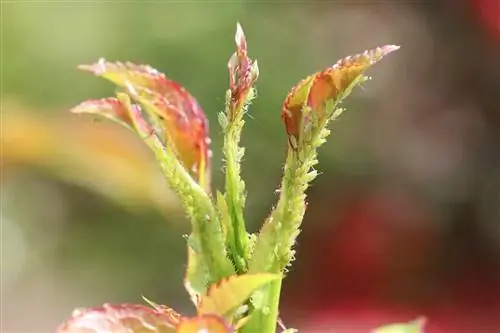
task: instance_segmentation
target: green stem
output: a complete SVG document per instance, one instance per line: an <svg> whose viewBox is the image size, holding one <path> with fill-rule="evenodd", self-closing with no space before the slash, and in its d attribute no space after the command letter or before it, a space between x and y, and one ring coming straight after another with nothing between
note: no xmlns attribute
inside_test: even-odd
<svg viewBox="0 0 500 333"><path fill-rule="evenodd" d="M282 283L282 279L280 279L270 283L267 294L267 303L269 306L269 312L267 316L266 316L262 325L262 332L267 333L275 333L278 319L279 311L279 303Z"/></svg>
<svg viewBox="0 0 500 333"><path fill-rule="evenodd" d="M238 130L233 124L229 126L224 142L224 153L226 160L226 200L229 212L231 217L232 229L234 233L232 237L234 241L233 245L235 251L233 259L239 273L246 271L246 262L248 238L243 215L244 197L244 183L240 176L240 170L238 154L242 155L242 148L238 147L238 143L241 130Z"/></svg>
<svg viewBox="0 0 500 333"><path fill-rule="evenodd" d="M282 279L273 281L257 291L252 303L255 307L252 312L249 322L241 329L241 333L275 333L278 320L279 310L279 303L282 283Z"/></svg>
<svg viewBox="0 0 500 333"><path fill-rule="evenodd" d="M299 232L299 228L305 213L306 205L306 196L305 192L309 184L316 176L316 171L310 169L317 163L316 156L316 149L310 147L300 156L290 148L286 160L282 183L280 190L280 197L277 205L262 227L254 252L250 265L249 272L279 272L285 269L292 259L294 252L292 248ZM271 271L272 266L277 268Z"/></svg>
<svg viewBox="0 0 500 333"><path fill-rule="evenodd" d="M280 271L284 271L293 259L295 252L293 248L296 238L300 232L300 228L306 209L306 191L309 185L317 177L317 171L313 168L318 162L317 150L326 140L330 133L327 126L330 121L337 118L343 110L336 108L344 98L349 95L354 86L364 81L364 77L360 75L355 79L333 100L328 101L325 106L325 116L318 120L316 113L311 114L310 124L314 124L313 130L303 133L302 143L297 151L289 147L287 155L281 187L279 191L280 195L277 205L264 223L255 246L253 255L249 264L249 271L254 273L259 272L275 272L270 270L271 267L278 267Z"/></svg>
<svg viewBox="0 0 500 333"><path fill-rule="evenodd" d="M137 132L153 152L170 186L179 196L192 223L194 243L190 245L196 253L200 255L208 270L208 283L212 283L234 274L234 269L230 261L227 257L220 223L211 199L207 193L190 175L178 159L172 148L167 142L165 146L144 120L138 110L133 109L130 103L130 99L122 93L119 97L127 107Z"/></svg>
<svg viewBox="0 0 500 333"><path fill-rule="evenodd" d="M210 283L218 281L225 277L232 275L234 272L231 262L227 258L219 222L211 200L203 188L195 182L178 160L169 158L172 151L168 152L169 148L165 150L163 146L156 136L153 136L145 142L151 147L160 163L162 170L167 176L173 188L177 189L186 210L193 223L193 234L200 248L197 252L203 257L209 271ZM173 168L169 167L171 163L178 164Z"/></svg>
<svg viewBox="0 0 500 333"><path fill-rule="evenodd" d="M236 267L237 273L244 273L247 269L247 262L249 254L248 247L248 234L246 229L243 211L245 204L245 184L241 176L241 160L244 154L244 149L239 146L242 129L244 125L243 115L245 106L241 105L231 110L230 92L228 92L228 98L226 102L226 123L224 127L224 137L223 152L225 159L225 185L226 193L225 198L230 216L230 221L226 221L232 224L226 228L233 234L228 235L229 239L229 248L231 257ZM234 116L234 120L229 118Z"/></svg>

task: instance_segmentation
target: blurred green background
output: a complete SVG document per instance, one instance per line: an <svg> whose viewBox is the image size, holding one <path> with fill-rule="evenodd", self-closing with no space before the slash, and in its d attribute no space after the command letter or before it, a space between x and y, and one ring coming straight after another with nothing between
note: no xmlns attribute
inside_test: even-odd
<svg viewBox="0 0 500 333"><path fill-rule="evenodd" d="M75 307L98 305L104 302L142 302L141 295L188 313L193 311L181 281L186 260L183 236L190 230L180 206L161 177L148 150L136 139L116 125L71 115L66 111L83 100L113 95L113 85L75 69L78 64L93 62L99 58L150 64L187 88L198 100L211 121L214 187L222 188L221 133L215 116L222 110L227 83L227 61L234 50L234 27L239 20L247 35L250 56L259 62L258 98L252 106L243 137L246 152L243 169L248 191L246 217L255 232L275 201L287 142L280 118L281 105L290 88L302 78L333 63L341 57L385 44L402 45L402 49L369 71L374 80L355 92L345 106L349 109L333 127L333 136L320 152L320 176L311 189L308 211L298 246L298 258L285 283L283 313L285 323L311 331L367 332L367 327L423 314L440 324L435 327L455 332L499 332L500 288L500 163L499 34L500 10L495 0L439 1L421 3L333 1L2 1L2 26L2 329L6 332L44 332L53 330Z"/></svg>

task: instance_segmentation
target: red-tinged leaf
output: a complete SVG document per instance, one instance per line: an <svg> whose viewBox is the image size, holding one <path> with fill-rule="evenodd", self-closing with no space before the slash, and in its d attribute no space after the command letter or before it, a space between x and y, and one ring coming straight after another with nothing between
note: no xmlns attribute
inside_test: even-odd
<svg viewBox="0 0 500 333"><path fill-rule="evenodd" d="M370 67L381 59L386 55L398 49L398 46L391 45L387 45L352 56L349 56L338 61L335 65L316 75L310 89L307 102L308 106L321 113L317 116L324 117L324 103L329 100L336 99L342 91L344 91Z"/></svg>
<svg viewBox="0 0 500 333"><path fill-rule="evenodd" d="M178 114L167 114L174 120L180 124L184 128L189 126L189 121L198 118L205 124L207 120L204 113L195 98L188 93L181 85L167 78L164 74L149 66L145 65L139 65L128 62L124 63L118 62L112 63L100 58L98 62L91 65L83 65L79 66L80 69L92 72L95 76L100 76L107 79L121 87L131 86L134 89L144 89L158 94L163 97Z"/></svg>
<svg viewBox="0 0 500 333"><path fill-rule="evenodd" d="M147 333L171 333L175 332L173 324L169 322L168 316L145 306L140 305L128 304L112 305L106 304L100 307L84 309L78 309L74 311L71 318L57 329L56 333L108 333L112 332Z"/></svg>
<svg viewBox="0 0 500 333"><path fill-rule="evenodd" d="M229 83L231 94L231 104L228 116L230 120L234 119L237 115L235 113L240 112L243 105L247 102L249 94L253 86L259 75L257 62L250 59L247 54L247 42L242 28L238 22L235 35L236 51L231 57L228 63L229 77Z"/></svg>
<svg viewBox="0 0 500 333"><path fill-rule="evenodd" d="M154 92L146 90L142 88L138 88L135 92L130 92L145 108L145 110L154 113L155 116L159 117L160 123L165 132L167 142L171 144L178 157L191 175L201 184L210 184L210 163L211 152L209 146L210 140L207 136L207 123L201 118L194 118L187 120L182 110L179 109L171 104L168 99Z"/></svg>
<svg viewBox="0 0 500 333"><path fill-rule="evenodd" d="M297 141L300 136L300 133L302 125L302 119L303 117L302 112L304 105L308 98L309 92L313 81L316 76L316 74L309 76L301 81L301 82L292 88L285 101L282 108L282 120L284 121L290 144L295 150L297 147Z"/></svg>
<svg viewBox="0 0 500 333"><path fill-rule="evenodd" d="M347 96L352 85L358 81L366 70L381 59L386 55L398 49L398 46L391 45L387 45L356 55L347 57L338 61L335 65L322 71L309 76L293 87L285 100L282 110L282 118L284 122L289 139L290 146L296 150L301 143L304 129L310 119L310 114L306 114L306 108L315 114L319 120L325 119L325 106L328 101L337 101L338 98Z"/></svg>
<svg viewBox="0 0 500 333"><path fill-rule="evenodd" d="M120 100L116 98L105 98L101 99L93 100L86 101L69 110L73 113L78 114L95 114L118 122L128 127L131 127L132 123L129 115L126 108Z"/></svg>
<svg viewBox="0 0 500 333"><path fill-rule="evenodd" d="M130 118L137 132L142 136L146 138L153 135L154 131L148 122L144 119L143 115L139 106L131 103L129 97L124 94L119 96L125 105L127 105L127 110L129 113Z"/></svg>
<svg viewBox="0 0 500 333"><path fill-rule="evenodd" d="M222 317L212 314L204 315L192 318L187 318L181 321L179 325L176 328L176 333L232 333L233 329L225 321Z"/></svg>
<svg viewBox="0 0 500 333"><path fill-rule="evenodd" d="M200 314L215 313L223 316L232 310L243 304L251 295L255 290L272 281L281 278L281 275L277 274L271 274L263 273L261 274L252 274L234 275L218 282L209 287L206 294L201 297L198 307L198 313Z"/></svg>
<svg viewBox="0 0 500 333"><path fill-rule="evenodd" d="M100 59L96 64L78 66L83 70L89 71L96 75L107 79L119 86L127 89L130 95L135 99L139 99L140 103L149 105L148 111L153 113L160 120L160 124L164 131L166 141L171 145L184 166L198 182L208 190L210 186L210 172L211 152L209 146L210 141L208 135L208 121L203 111L194 97L189 94L184 88L150 66L119 62L113 63Z"/></svg>

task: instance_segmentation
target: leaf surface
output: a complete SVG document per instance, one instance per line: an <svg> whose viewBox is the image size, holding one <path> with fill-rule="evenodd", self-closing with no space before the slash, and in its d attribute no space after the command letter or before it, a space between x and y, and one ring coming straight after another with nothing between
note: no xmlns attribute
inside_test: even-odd
<svg viewBox="0 0 500 333"><path fill-rule="evenodd" d="M130 117L125 106L118 98L113 98L109 97L111 98L106 98L94 100L89 100L81 103L70 110L72 113L79 114L91 114L101 116L108 119L115 121L125 126L130 128L132 124Z"/></svg>
<svg viewBox="0 0 500 333"><path fill-rule="evenodd" d="M118 305L106 304L100 307L82 309L78 309L74 311L70 319L59 327L55 333L107 333L114 332L147 333L175 333L174 327L169 321L168 316L146 306L131 304L120 304Z"/></svg>
<svg viewBox="0 0 500 333"><path fill-rule="evenodd" d="M251 295L255 290L274 280L281 278L281 274L271 274L264 273L260 274L252 274L234 275L228 278L222 280L210 286L205 295L201 297L198 309L199 314L215 313L223 316L232 310L243 304Z"/></svg>
<svg viewBox="0 0 500 333"><path fill-rule="evenodd" d="M307 77L293 87L287 96L282 108L282 118L285 124L286 130L289 137L289 142L292 148L297 149L298 145L302 144L303 134L310 120L310 112L313 112L318 119L323 120L327 114L325 112L327 103L332 100L336 102L348 96L352 87L353 83L362 81L360 79L365 71L388 54L400 48L394 45L386 45L355 55L346 57L340 60L331 67Z"/></svg>
<svg viewBox="0 0 500 333"><path fill-rule="evenodd" d="M149 112L150 118L155 124L157 128L161 128L166 142L171 145L186 169L207 191L210 187L211 158L210 141L208 134L208 119L197 101L186 89L176 82L169 79L162 73L147 65L139 65L128 62L109 62L101 58L98 62L90 65L80 65L79 68L104 78L125 89L132 98L145 106L144 111Z"/></svg>

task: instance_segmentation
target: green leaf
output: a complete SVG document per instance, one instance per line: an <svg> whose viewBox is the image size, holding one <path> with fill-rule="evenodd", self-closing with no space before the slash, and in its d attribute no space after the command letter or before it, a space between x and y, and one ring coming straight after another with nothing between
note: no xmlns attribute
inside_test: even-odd
<svg viewBox="0 0 500 333"><path fill-rule="evenodd" d="M364 72L390 52L397 50L397 46L390 45L363 52L363 53L341 59L333 66L306 78L293 88L285 100L282 110L282 116L289 139L289 147L280 190L280 196L277 204L265 222L260 232L249 266L249 273L267 272L274 273L285 270L294 257L294 247L306 209L306 191L309 185L317 177L317 172L313 167L318 163L317 154L317 149L323 144L330 133L326 126L341 112L337 112L339 104L349 95L353 88L365 81Z"/></svg>
<svg viewBox="0 0 500 333"><path fill-rule="evenodd" d="M198 309L199 314L215 313L221 315L226 315L231 311L243 304L251 295L255 290L267 284L272 281L282 278L280 274L245 274L243 275L234 275L228 278L222 280L210 286L205 295L201 297Z"/></svg>
<svg viewBox="0 0 500 333"><path fill-rule="evenodd" d="M283 104L282 117L288 137L288 151L281 186L279 190L280 196L277 204L261 228L249 265L249 273L276 273L284 271L294 258L294 247L306 209L306 191L310 183L318 175L314 167L318 163L317 150L325 141L330 132L327 128L328 123L336 117L339 103L352 91L353 87L364 81L363 72L387 54L397 49L397 46L386 46L339 60L335 65L323 71L307 77L292 89ZM277 281L267 286L252 298L255 310L248 324L243 327L242 333L251 333L261 330L265 332L273 331L277 321L280 287Z"/></svg>
<svg viewBox="0 0 500 333"><path fill-rule="evenodd" d="M251 301L254 308L249 320L242 328L240 332L244 333L265 332L274 332L276 325L278 322L278 312L281 289L281 280L275 280L255 292L252 296Z"/></svg>
<svg viewBox="0 0 500 333"><path fill-rule="evenodd" d="M426 320L423 316L416 319L407 323L398 323L382 326L371 331L371 333L424 333L424 327Z"/></svg>

